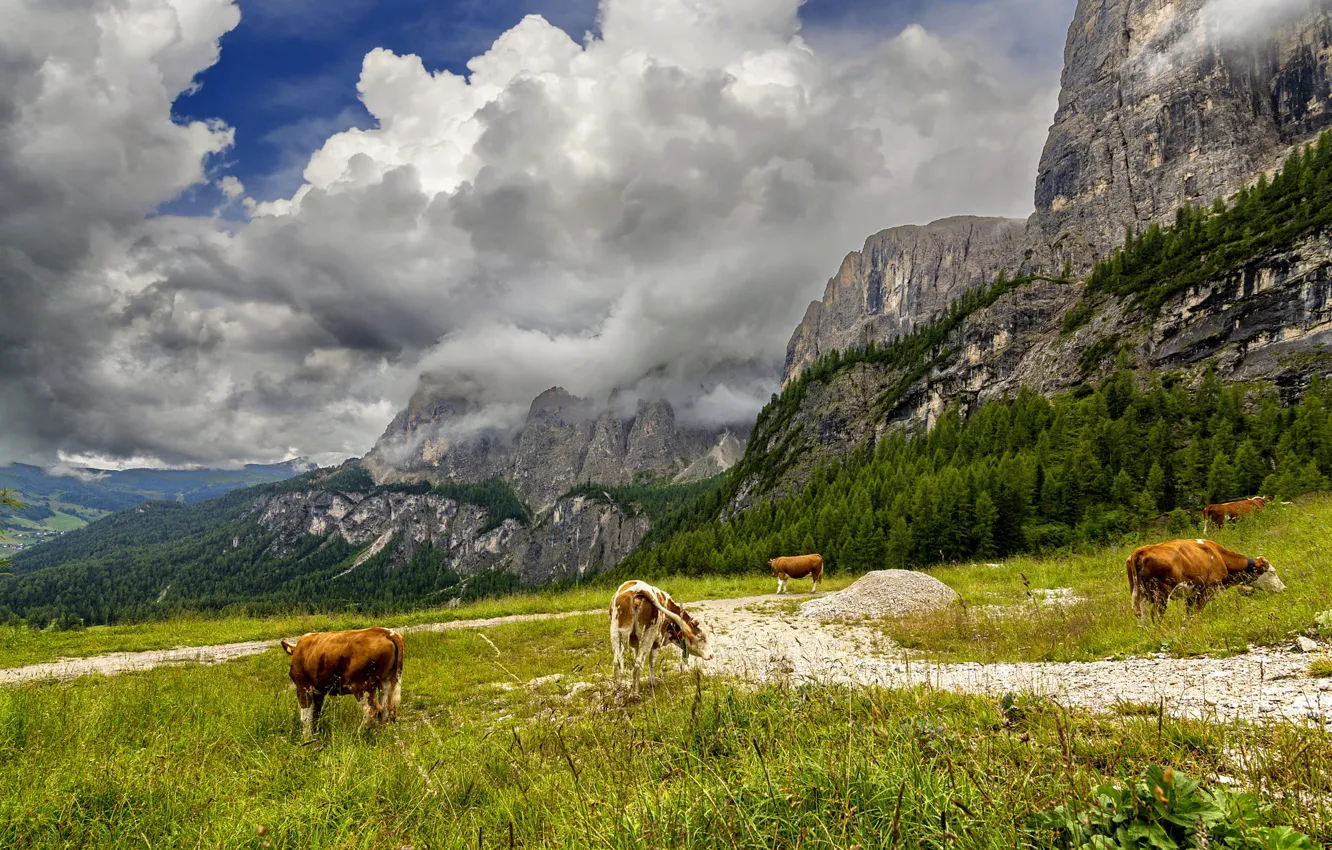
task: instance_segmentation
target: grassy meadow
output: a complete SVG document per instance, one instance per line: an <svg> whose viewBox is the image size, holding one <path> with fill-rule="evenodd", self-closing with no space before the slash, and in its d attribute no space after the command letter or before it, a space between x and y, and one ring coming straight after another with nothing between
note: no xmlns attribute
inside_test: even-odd
<svg viewBox="0 0 1332 850"><path fill-rule="evenodd" d="M169 847L230 848L773 848L1005 848L1049 845L1052 835L1030 825L1029 816L1061 805L1086 806L1098 784L1163 763L1209 786L1264 789L1265 825L1287 824L1323 843L1332 839L1332 742L1323 732L1288 724L1261 728L1212 725L1137 714L1092 717L1034 699L990 700L919 689L888 691L786 685L744 686L672 667L657 691L633 698L608 687L609 653L601 615L409 636L401 722L363 732L351 698L330 699L317 740L302 746L286 657L277 650L231 663L0 689L0 846L11 848Z"/></svg>
<svg viewBox="0 0 1332 850"><path fill-rule="evenodd" d="M353 613L338 613L257 618L243 615L216 617L184 617L171 620L95 627L70 632L0 624L0 668L113 652L129 652L282 638L314 631L359 628L375 625L404 626L515 615L600 610L606 606L616 583L596 582L573 589L527 593L482 600L452 608L431 608L408 613L374 617ZM776 580L756 570L753 575L681 577L653 581L683 601L711 598L730 598L774 592ZM830 591L840 589L855 579L848 576L829 576L823 586Z"/></svg>
<svg viewBox="0 0 1332 850"><path fill-rule="evenodd" d="M1242 554L1268 557L1288 589L1282 594L1270 594L1242 588L1223 591L1197 618L1187 618L1181 601L1172 602L1163 621L1139 627L1131 607L1124 560L1137 545L1183 536L1202 536L1201 530L1179 535L1159 534L1135 543L1072 555L1010 558L998 567L980 563L941 567L928 571L959 592L966 604L947 611L882 623L884 632L903 645L944 661L1069 661L1123 657L1164 651L1177 656L1242 653L1251 645L1282 644L1314 627L1316 614L1332 607L1332 495L1316 495L1287 506L1272 503L1261 515L1206 533L1206 537ZM1078 600L1070 604L1041 604L1039 591L1069 587Z"/></svg>

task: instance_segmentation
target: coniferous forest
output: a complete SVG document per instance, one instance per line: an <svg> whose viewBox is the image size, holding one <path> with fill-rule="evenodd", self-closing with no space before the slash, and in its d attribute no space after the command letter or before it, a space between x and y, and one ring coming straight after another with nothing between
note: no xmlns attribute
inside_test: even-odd
<svg viewBox="0 0 1332 850"><path fill-rule="evenodd" d="M778 554L820 551L831 569L855 572L878 568L916 568L936 563L1110 541L1166 516L1174 531L1185 532L1206 504L1264 493L1286 498L1325 488L1332 470L1332 388L1317 379L1299 405L1283 408L1273 391L1251 395L1239 386L1225 386L1210 372L1195 392L1160 378L1141 389L1132 373L1121 368L1098 386L1051 400L1026 390L1015 399L986 403L967 419L951 409L927 435L894 435L837 463L816 468L807 486L794 496L758 504L725 523L716 522L728 493L722 489L664 519L644 546L624 563L619 572L649 575L753 570Z"/></svg>

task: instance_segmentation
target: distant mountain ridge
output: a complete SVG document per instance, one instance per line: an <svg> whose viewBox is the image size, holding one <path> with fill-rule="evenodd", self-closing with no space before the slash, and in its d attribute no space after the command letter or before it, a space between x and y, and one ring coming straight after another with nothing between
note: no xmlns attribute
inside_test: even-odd
<svg viewBox="0 0 1332 850"><path fill-rule="evenodd" d="M314 468L314 464L306 458L296 458L276 464L247 464L238 469L150 469L104 470L92 468L77 468L69 474L53 474L37 466L19 463L0 466L0 489L10 489L22 494L24 504L37 504L55 497L68 504L103 511L120 510L147 501L171 501L194 502L215 498L233 490L274 481L286 480Z"/></svg>
<svg viewBox="0 0 1332 850"><path fill-rule="evenodd" d="M678 424L673 406L665 400L640 399L627 410L619 393L612 393L603 405L575 396L557 385L533 399L523 425L517 430L486 421L483 408L465 399L440 393L425 376L407 407L397 415L362 462L378 484L417 480L475 483L492 479L505 480L538 513L550 508L558 497L581 483L623 486L644 479L700 480L727 470L737 459L749 429L729 427L689 427Z"/></svg>

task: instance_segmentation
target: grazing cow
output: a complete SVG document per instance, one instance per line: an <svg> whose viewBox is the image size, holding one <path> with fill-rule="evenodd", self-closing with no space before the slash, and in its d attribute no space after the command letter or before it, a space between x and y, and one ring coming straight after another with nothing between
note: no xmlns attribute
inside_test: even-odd
<svg viewBox="0 0 1332 850"><path fill-rule="evenodd" d="M1183 588L1188 595L1188 609L1191 614L1199 613L1220 590L1235 585L1255 585L1277 593L1284 588L1272 567L1264 557L1252 558L1228 550L1214 542L1202 539L1181 539L1137 548L1127 559L1126 568L1134 610L1141 622L1150 606L1153 618L1164 614L1169 600L1176 589Z"/></svg>
<svg viewBox="0 0 1332 850"><path fill-rule="evenodd" d="M777 594L785 593L788 579L812 577L813 586L810 593L816 592L823 573L823 560L820 554L812 554L799 556L779 557L771 559L768 563L774 575L778 580Z"/></svg>
<svg viewBox="0 0 1332 850"><path fill-rule="evenodd" d="M305 634L294 645L282 640L280 645L291 658L289 675L295 685L304 734L307 739L311 737L326 696L353 695L362 706L366 725L373 719L395 721L400 700L405 647L403 637L395 631L377 627L360 630ZM379 703L378 694L383 689L383 705Z"/></svg>
<svg viewBox="0 0 1332 850"><path fill-rule="evenodd" d="M650 686L655 687L655 667L658 650L668 644L674 644L682 650L682 667L692 653L707 661L712 659L709 634L704 624L690 614L664 591L642 581L626 581L615 592L610 605L610 636L613 654L613 675L617 685L624 666L624 656L627 648L636 649L633 664L633 688L637 690L644 659L648 660Z"/></svg>
<svg viewBox="0 0 1332 850"><path fill-rule="evenodd" d="M1252 512L1261 512L1266 503L1272 501L1272 496L1265 496L1224 503L1208 505L1203 512L1203 530L1206 531L1209 522L1221 527L1228 521L1234 521Z"/></svg>

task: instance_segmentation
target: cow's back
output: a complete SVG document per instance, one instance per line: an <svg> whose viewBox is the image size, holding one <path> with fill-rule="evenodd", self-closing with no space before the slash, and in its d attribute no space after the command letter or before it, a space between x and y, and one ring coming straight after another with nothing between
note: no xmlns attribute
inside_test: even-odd
<svg viewBox="0 0 1332 850"><path fill-rule="evenodd" d="M1217 553L1220 548L1215 543L1201 539L1179 539L1141 547L1133 552L1133 557L1139 581L1147 585L1158 584L1173 587L1182 583L1207 585L1219 583L1225 578L1226 570Z"/></svg>
<svg viewBox="0 0 1332 850"><path fill-rule="evenodd" d="M301 637L292 655L290 676L297 687L308 687L320 691L338 694L348 693L350 687L375 686L397 674L402 665L405 647L401 636L387 629L376 627L369 629L311 634Z"/></svg>
<svg viewBox="0 0 1332 850"><path fill-rule="evenodd" d="M774 575L785 575L791 578L802 578L812 573L822 571L823 560L820 554L812 554L808 555L779 557L773 560L771 565Z"/></svg>

